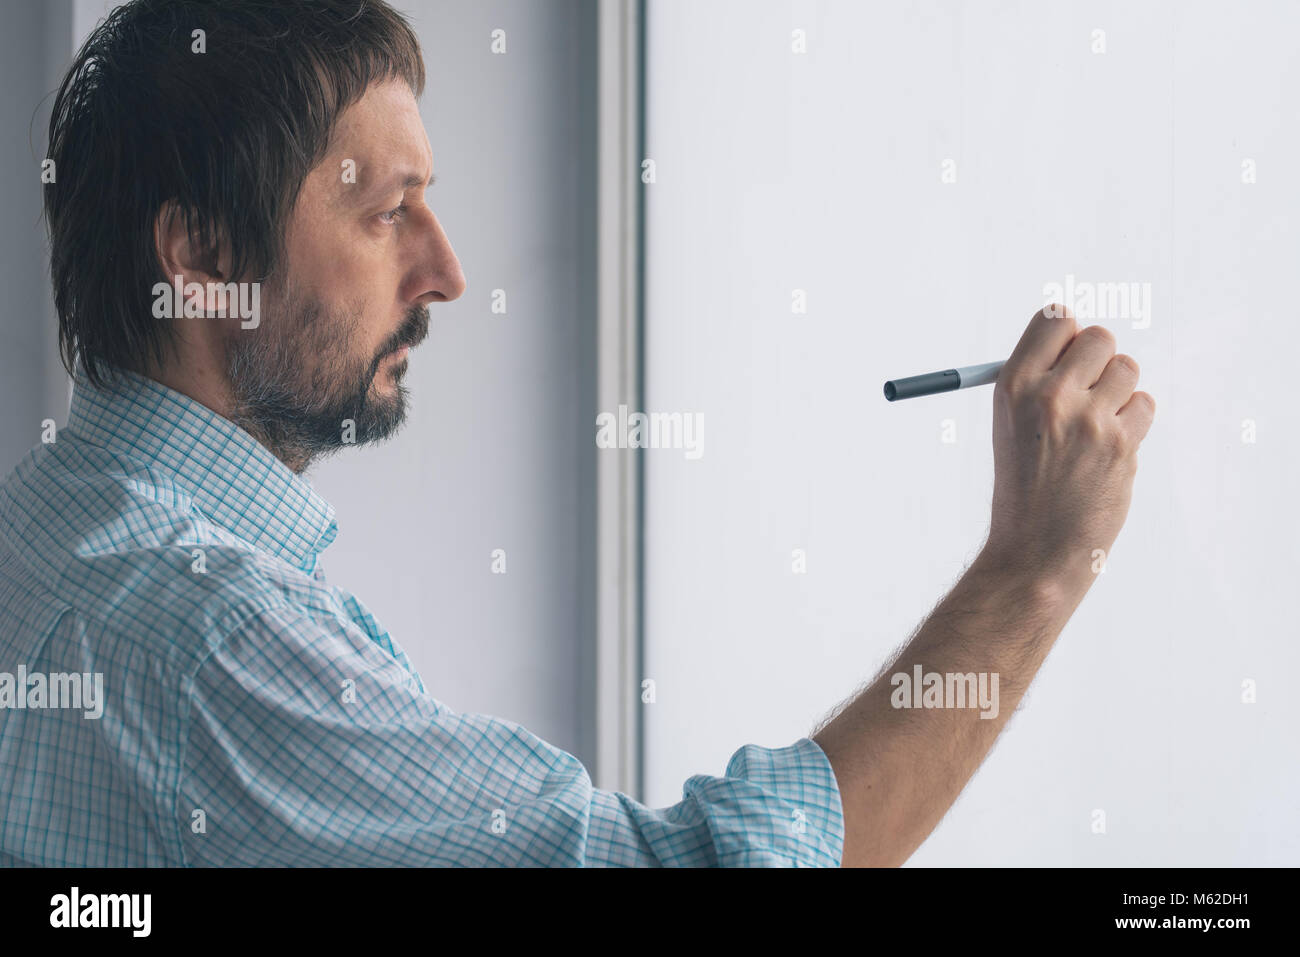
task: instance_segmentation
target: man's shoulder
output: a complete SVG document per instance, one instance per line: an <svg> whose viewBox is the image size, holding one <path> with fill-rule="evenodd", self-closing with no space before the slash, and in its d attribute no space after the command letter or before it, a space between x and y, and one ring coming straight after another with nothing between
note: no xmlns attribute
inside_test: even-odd
<svg viewBox="0 0 1300 957"><path fill-rule="evenodd" d="M195 504L192 494L166 470L63 435L55 442L32 451L0 484L0 586L8 597L8 608L0 610L0 620L14 626L57 612L72 615L92 631L130 637L189 670L247 618L264 611L310 602L314 590L310 578L212 523Z"/></svg>

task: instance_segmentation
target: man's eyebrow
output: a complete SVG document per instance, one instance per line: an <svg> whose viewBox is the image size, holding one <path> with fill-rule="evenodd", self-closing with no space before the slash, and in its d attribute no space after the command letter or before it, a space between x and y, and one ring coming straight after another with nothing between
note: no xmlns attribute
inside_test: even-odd
<svg viewBox="0 0 1300 957"><path fill-rule="evenodd" d="M424 185L424 177L417 173L401 171L381 181L376 181L351 195L359 202L370 196L384 195L399 189L404 191ZM430 174L427 186L433 186L436 182L436 175Z"/></svg>

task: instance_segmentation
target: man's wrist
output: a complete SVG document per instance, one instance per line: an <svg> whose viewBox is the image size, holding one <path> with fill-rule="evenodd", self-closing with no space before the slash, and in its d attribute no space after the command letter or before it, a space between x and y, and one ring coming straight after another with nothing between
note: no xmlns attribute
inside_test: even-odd
<svg viewBox="0 0 1300 957"><path fill-rule="evenodd" d="M977 579L983 587L1012 596L1019 602L1027 604L1045 616L1068 619L1095 578L1085 566L1071 567L1070 563L1059 561L1051 563L1027 559L1025 552L1009 552L985 545L967 572Z"/></svg>

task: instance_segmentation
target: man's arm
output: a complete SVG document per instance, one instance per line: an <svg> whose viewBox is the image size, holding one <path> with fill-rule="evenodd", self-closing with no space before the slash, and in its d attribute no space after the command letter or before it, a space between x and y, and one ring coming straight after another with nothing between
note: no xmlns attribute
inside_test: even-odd
<svg viewBox="0 0 1300 957"><path fill-rule="evenodd" d="M177 780L157 786L160 839L171 845L178 866L835 866L842 860L843 830L840 793L823 751L806 737L785 748L741 747L721 775L692 775L675 805L653 809L621 793L595 788L581 761L513 722L483 714L457 713L424 691L403 658L351 622L287 605L256 611L214 646L185 691ZM164 720L164 733L178 725Z"/></svg>
<svg viewBox="0 0 1300 957"><path fill-rule="evenodd" d="M1056 305L1036 314L998 379L994 395L995 490L989 538L984 550L891 666L813 736L832 764L841 794L845 827L844 866L901 865L933 830L987 754L1059 634L1095 578L1092 568L1112 546L1128 512L1138 448L1152 421L1155 403L1147 393L1134 391L1139 369L1130 357L1115 354L1113 335L1095 326L1080 332L1068 310ZM912 676L917 665L922 673L998 675L997 716L982 718L979 707L895 708L893 674Z"/></svg>

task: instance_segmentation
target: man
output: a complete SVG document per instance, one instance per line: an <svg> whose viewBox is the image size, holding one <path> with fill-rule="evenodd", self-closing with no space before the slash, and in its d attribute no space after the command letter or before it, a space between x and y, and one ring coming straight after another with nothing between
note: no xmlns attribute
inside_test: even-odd
<svg viewBox="0 0 1300 957"><path fill-rule="evenodd" d="M580 762L507 720L455 713L430 695L398 644L358 599L325 579L318 558L336 534L332 511L301 475L322 454L389 436L403 420L408 350L426 336L429 305L455 300L466 287L459 263L424 195L434 164L416 106L425 74L410 27L383 3L340 0L299 3L137 0L113 11L80 52L54 103L49 148L58 178L44 188L63 358L77 382L68 423L55 440L34 450L0 486L0 671L23 676L0 701L0 865L893 865L903 862L935 826L977 767L1091 582L1094 549L1110 550L1128 510L1137 453L1155 409L1110 334L1051 308L1033 318L995 386L995 489L989 538L978 559L892 664L895 672L998 673L999 711L896 708L884 673L812 735L784 748L741 747L721 776L692 776L678 805L658 810L593 786Z"/></svg>

